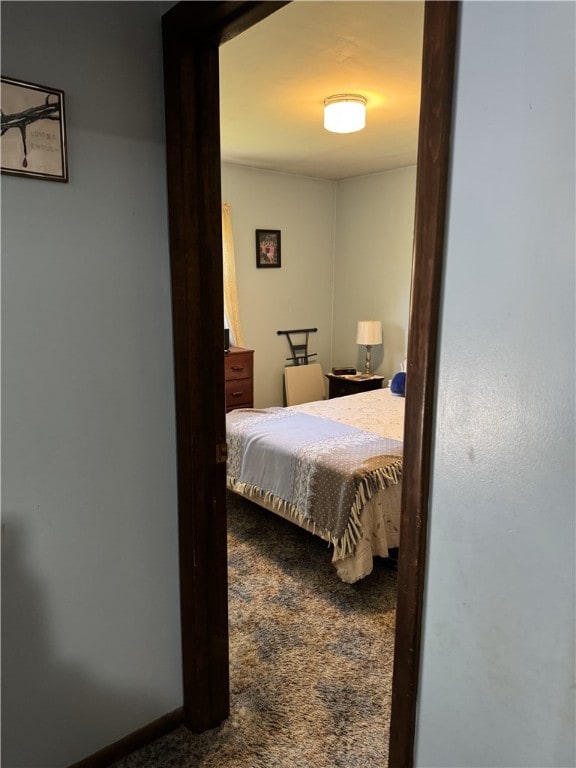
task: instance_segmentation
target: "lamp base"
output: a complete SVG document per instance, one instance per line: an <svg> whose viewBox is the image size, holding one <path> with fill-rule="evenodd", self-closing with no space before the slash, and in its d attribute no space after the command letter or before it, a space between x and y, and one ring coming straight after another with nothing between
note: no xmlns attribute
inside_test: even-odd
<svg viewBox="0 0 576 768"><path fill-rule="evenodd" d="M371 377L371 370L370 372L371 364L371 345L366 345L366 353L365 364L364 377Z"/></svg>

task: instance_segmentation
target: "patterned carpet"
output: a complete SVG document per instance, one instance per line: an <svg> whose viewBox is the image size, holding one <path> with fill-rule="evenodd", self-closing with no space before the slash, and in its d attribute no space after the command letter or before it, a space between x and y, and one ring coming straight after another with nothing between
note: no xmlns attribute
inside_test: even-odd
<svg viewBox="0 0 576 768"><path fill-rule="evenodd" d="M181 728L116 764L115 768L373 768L387 765L389 706L391 682L397 574L387 561L378 560L371 576L351 586L340 581L330 561L331 553L324 542L266 511L231 494L228 499L231 716L223 725L199 736Z"/></svg>

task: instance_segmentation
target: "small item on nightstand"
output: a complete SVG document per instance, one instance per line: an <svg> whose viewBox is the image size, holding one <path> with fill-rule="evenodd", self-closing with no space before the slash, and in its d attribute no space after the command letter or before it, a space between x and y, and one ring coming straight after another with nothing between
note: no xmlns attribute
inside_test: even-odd
<svg viewBox="0 0 576 768"><path fill-rule="evenodd" d="M353 375L357 373L356 368L352 367L332 367L332 374L337 375Z"/></svg>

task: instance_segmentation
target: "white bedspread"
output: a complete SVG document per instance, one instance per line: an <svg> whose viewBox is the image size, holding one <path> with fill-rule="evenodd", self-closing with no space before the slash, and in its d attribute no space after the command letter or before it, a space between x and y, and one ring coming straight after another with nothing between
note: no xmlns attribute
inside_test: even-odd
<svg viewBox="0 0 576 768"><path fill-rule="evenodd" d="M403 441L405 398L391 393L390 388L385 388L347 396L293 406L288 409L329 419L390 438L394 440Z"/></svg>
<svg viewBox="0 0 576 768"><path fill-rule="evenodd" d="M350 555L361 537L359 515L362 508L376 493L400 482L402 469L401 443L333 420L301 413L290 409L271 408L263 410L238 410L229 415L227 437L229 449L227 468L228 485L231 489L269 500L293 515L298 521L305 520L314 524L320 532L334 544L340 558Z"/></svg>
<svg viewBox="0 0 576 768"><path fill-rule="evenodd" d="M305 511L306 506L283 502L282 498L294 498L294 472L285 470L287 466L295 467L293 456L298 453L298 444L306 443L313 425L314 445L324 450L323 443L341 434L342 451L338 451L342 457L347 452L344 445L348 439L353 442L357 430L387 438L388 454L395 454L396 462L402 450L405 399L394 395L388 389L384 389L284 408L276 408L259 411L247 409L246 416L256 424L259 420L259 413L263 414L263 422L271 418L271 413L284 414L293 425L277 440L280 451L265 454L267 459L254 461L242 469L238 462L239 456L245 452L234 442L245 441L244 436L235 435L234 422L243 419L240 412L229 414L227 433L229 456L227 472L229 488L320 536L334 545L333 562L341 579L351 584L370 573L374 555L387 556L389 548L399 546L401 480L365 495L360 504L355 504L345 536L338 535ZM262 422L262 431L256 429L251 438L255 445L267 439L267 427ZM298 473L301 483L310 475L305 463L300 462ZM322 420L329 420L323 429ZM314 417L308 423L306 416Z"/></svg>

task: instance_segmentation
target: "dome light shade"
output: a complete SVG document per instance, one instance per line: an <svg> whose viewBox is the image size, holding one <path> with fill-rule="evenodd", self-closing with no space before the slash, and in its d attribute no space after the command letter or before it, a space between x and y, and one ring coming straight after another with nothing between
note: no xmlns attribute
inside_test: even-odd
<svg viewBox="0 0 576 768"><path fill-rule="evenodd" d="M361 130L365 127L366 121L366 105L367 101L365 97L354 94L342 94L328 97L324 102L324 128L329 131L339 133L349 133Z"/></svg>

